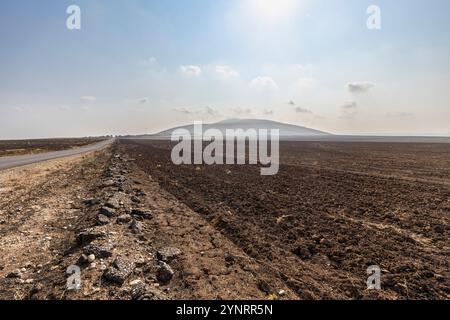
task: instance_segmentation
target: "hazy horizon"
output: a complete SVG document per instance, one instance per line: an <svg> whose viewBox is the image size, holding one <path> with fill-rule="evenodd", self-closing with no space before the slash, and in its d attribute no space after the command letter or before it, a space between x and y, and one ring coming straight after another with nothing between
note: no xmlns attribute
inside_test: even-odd
<svg viewBox="0 0 450 320"><path fill-rule="evenodd" d="M450 78L450 25L447 18L450 2L445 0L379 1L353 0L338 2L303 0L184 0L111 2L103 0L56 1L4 0L0 6L0 139L41 138L139 134L154 133L200 120L211 123L231 118L257 118L298 125L339 135L417 136L450 136L450 92L447 88ZM69 30L66 26L67 8L74 4L81 8L81 30ZM366 24L368 18L367 9L372 4L379 6L381 14L381 30L369 30Z"/></svg>

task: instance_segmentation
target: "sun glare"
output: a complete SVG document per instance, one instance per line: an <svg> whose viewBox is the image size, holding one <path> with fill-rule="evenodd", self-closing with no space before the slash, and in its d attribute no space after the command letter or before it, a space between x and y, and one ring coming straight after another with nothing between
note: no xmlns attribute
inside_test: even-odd
<svg viewBox="0 0 450 320"><path fill-rule="evenodd" d="M282 19L287 18L293 14L298 7L300 0L249 0L250 8L252 14L259 18L270 21L277 21Z"/></svg>

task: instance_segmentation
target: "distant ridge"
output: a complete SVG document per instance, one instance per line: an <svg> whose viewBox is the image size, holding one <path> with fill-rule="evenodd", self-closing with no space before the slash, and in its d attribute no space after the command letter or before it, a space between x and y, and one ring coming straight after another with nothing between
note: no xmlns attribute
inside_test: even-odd
<svg viewBox="0 0 450 320"><path fill-rule="evenodd" d="M207 124L203 124L203 131L210 129L217 129L224 134L228 128L232 130L241 129L245 130L252 129L258 130L263 129L278 129L280 133L280 138L310 137L322 137L331 136L331 134L321 131L301 126L283 123L269 120L251 119L228 119L217 123ZM173 131L179 129L187 129L192 135L194 128L193 124L172 128L153 135L143 135L135 136L136 138L169 139Z"/></svg>

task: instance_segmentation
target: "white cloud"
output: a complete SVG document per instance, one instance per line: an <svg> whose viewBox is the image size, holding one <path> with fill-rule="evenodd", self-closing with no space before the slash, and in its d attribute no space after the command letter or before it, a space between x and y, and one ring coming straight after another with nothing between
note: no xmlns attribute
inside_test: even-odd
<svg viewBox="0 0 450 320"><path fill-rule="evenodd" d="M139 103L144 104L149 102L149 98L147 97L142 97L144 98L140 98L136 101Z"/></svg>
<svg viewBox="0 0 450 320"><path fill-rule="evenodd" d="M177 107L173 109L175 111L179 113L188 114L192 114L196 113L191 110L185 107Z"/></svg>
<svg viewBox="0 0 450 320"><path fill-rule="evenodd" d="M195 65L185 65L187 66L182 66L181 65L180 70L185 76L192 77L197 77L201 75L202 71L200 67Z"/></svg>
<svg viewBox="0 0 450 320"><path fill-rule="evenodd" d="M357 103L354 101L348 101L342 105L341 108L344 109L356 109L357 107Z"/></svg>
<svg viewBox="0 0 450 320"><path fill-rule="evenodd" d="M347 86L349 92L354 93L363 93L367 92L374 87L375 87L375 84L368 82L354 82L352 83L348 83Z"/></svg>
<svg viewBox="0 0 450 320"><path fill-rule="evenodd" d="M98 99L94 96L82 96L79 98L83 101L88 102L94 102Z"/></svg>
<svg viewBox="0 0 450 320"><path fill-rule="evenodd" d="M255 89L259 91L277 91L279 88L277 84L271 77L267 76L261 76L253 79L250 83L251 88Z"/></svg>
<svg viewBox="0 0 450 320"><path fill-rule="evenodd" d="M385 116L389 118L406 118L413 117L414 115L413 113L407 112L400 112L398 113L387 113Z"/></svg>
<svg viewBox="0 0 450 320"><path fill-rule="evenodd" d="M195 115L200 116L202 115L211 117L215 117L220 116L220 113L215 109L209 106L206 106L206 107L194 109L189 108L185 107L177 107L173 109L176 112L181 113L187 115Z"/></svg>
<svg viewBox="0 0 450 320"><path fill-rule="evenodd" d="M295 90L302 93L313 90L316 86L317 85L317 81L315 79L311 78L298 78L294 83L294 90Z"/></svg>
<svg viewBox="0 0 450 320"><path fill-rule="evenodd" d="M341 105L341 110L342 109L340 118L343 119L354 119L358 112L357 109L358 106L356 102L354 101L349 101Z"/></svg>
<svg viewBox="0 0 450 320"><path fill-rule="evenodd" d="M71 110L71 107L67 105L62 105L58 108L63 111L67 111Z"/></svg>
<svg viewBox="0 0 450 320"><path fill-rule="evenodd" d="M205 107L204 113L207 115L214 117L218 116L221 114L218 111L211 107L207 106L208 107Z"/></svg>
<svg viewBox="0 0 450 320"><path fill-rule="evenodd" d="M226 65L219 65L215 67L216 74L217 73L221 78L226 79L227 79L239 77L239 72L230 66Z"/></svg>
<svg viewBox="0 0 450 320"><path fill-rule="evenodd" d="M249 108L245 108L237 107L233 109L232 108L233 113L239 115L250 115L252 114L252 110Z"/></svg>
<svg viewBox="0 0 450 320"><path fill-rule="evenodd" d="M308 109L300 107L296 107L298 108L295 108L295 112L299 113L312 114L312 111Z"/></svg>

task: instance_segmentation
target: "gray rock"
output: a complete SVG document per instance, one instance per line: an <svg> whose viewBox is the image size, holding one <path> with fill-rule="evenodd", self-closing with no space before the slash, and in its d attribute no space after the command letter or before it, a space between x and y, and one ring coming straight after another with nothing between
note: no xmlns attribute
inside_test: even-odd
<svg viewBox="0 0 450 320"><path fill-rule="evenodd" d="M157 268L156 276L159 282L163 284L165 284L169 283L172 279L174 275L174 272L172 268L166 263L162 261L159 261L158 270Z"/></svg>
<svg viewBox="0 0 450 320"><path fill-rule="evenodd" d="M111 179L107 179L109 180L104 181L103 186L105 187L109 187L114 185L116 183Z"/></svg>
<svg viewBox="0 0 450 320"><path fill-rule="evenodd" d="M131 213L131 215L133 215L141 217L145 219L152 219L153 217L153 213L147 210L139 209L133 209Z"/></svg>
<svg viewBox="0 0 450 320"><path fill-rule="evenodd" d="M16 270L11 272L6 275L6 278L11 279L18 279L22 278L22 272L21 274L20 270Z"/></svg>
<svg viewBox="0 0 450 320"><path fill-rule="evenodd" d="M117 223L121 224L125 224L130 222L132 219L133 218L129 215L125 214L120 216L117 218Z"/></svg>
<svg viewBox="0 0 450 320"><path fill-rule="evenodd" d="M133 233L138 234L142 233L142 229L143 227L141 222L134 220L133 220L130 226L130 227L133 232Z"/></svg>
<svg viewBox="0 0 450 320"><path fill-rule="evenodd" d="M93 241L97 239L106 237L106 232L95 228L90 228L77 234L76 238L79 245L83 245L88 244Z"/></svg>
<svg viewBox="0 0 450 320"><path fill-rule="evenodd" d="M113 217L116 213L115 209L108 207L104 206L106 207L102 207L99 211L99 214L103 215L107 217Z"/></svg>
<svg viewBox="0 0 450 320"><path fill-rule="evenodd" d="M181 250L177 248L173 247L164 247L166 248L162 248L157 251L157 259L164 262L169 263L174 260L180 255L182 254Z"/></svg>
<svg viewBox="0 0 450 320"><path fill-rule="evenodd" d="M115 244L111 242L109 242L105 244L91 244L87 246L83 249L83 253L88 256L91 254L95 255L97 258L102 259L112 257L115 245Z"/></svg>
<svg viewBox="0 0 450 320"><path fill-rule="evenodd" d="M100 214L97 217L97 223L100 225L105 225L110 223L110 222L109 218L106 215Z"/></svg>
<svg viewBox="0 0 450 320"><path fill-rule="evenodd" d="M100 200L98 199L93 198L91 199L87 199L83 201L83 204L90 206L92 206L100 204Z"/></svg>
<svg viewBox="0 0 450 320"><path fill-rule="evenodd" d="M106 207L114 209L119 209L120 207L120 200L116 197L112 197L105 203L105 207Z"/></svg>
<svg viewBox="0 0 450 320"><path fill-rule="evenodd" d="M134 281L134 283L131 283L131 296L133 300L140 300L142 296L144 296L147 290L146 285L144 282L140 281Z"/></svg>
<svg viewBox="0 0 450 320"><path fill-rule="evenodd" d="M109 281L112 282L122 285L129 276L130 276L134 269L134 263L120 257L118 257L109 268L106 269L103 275L104 278Z"/></svg>

